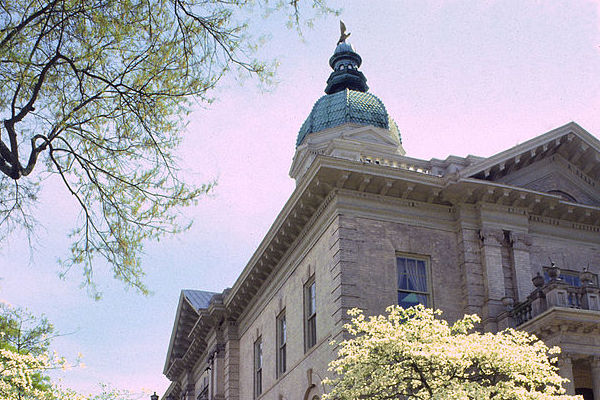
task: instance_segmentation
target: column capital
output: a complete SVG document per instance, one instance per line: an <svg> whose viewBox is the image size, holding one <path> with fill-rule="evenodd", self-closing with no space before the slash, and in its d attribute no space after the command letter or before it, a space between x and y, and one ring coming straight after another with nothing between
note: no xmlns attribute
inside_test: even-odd
<svg viewBox="0 0 600 400"><path fill-rule="evenodd" d="M559 366L563 366L572 365L572 359L571 354L567 353L561 353L558 357L558 362Z"/></svg>
<svg viewBox="0 0 600 400"><path fill-rule="evenodd" d="M591 356L589 360L590 360L590 365L592 369L599 369L600 371L600 356Z"/></svg>
<svg viewBox="0 0 600 400"><path fill-rule="evenodd" d="M481 241L484 245L501 246L504 240L504 234L502 230L494 228L482 227L479 231L479 237Z"/></svg>
<svg viewBox="0 0 600 400"><path fill-rule="evenodd" d="M530 235L522 232L513 232L511 231L509 235L509 239L513 248L519 250L528 250L529 246L533 243Z"/></svg>

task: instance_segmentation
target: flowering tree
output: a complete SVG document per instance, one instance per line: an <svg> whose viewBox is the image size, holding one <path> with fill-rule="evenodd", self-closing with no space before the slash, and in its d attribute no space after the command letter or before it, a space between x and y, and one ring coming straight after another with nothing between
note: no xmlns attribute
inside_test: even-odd
<svg viewBox="0 0 600 400"><path fill-rule="evenodd" d="M46 372L52 369L66 367L66 360L50 353L49 346L54 330L53 326L44 318L38 318L20 309L12 307L6 304L0 304L0 398L9 400L34 399L42 399L51 398L52 386Z"/></svg>
<svg viewBox="0 0 600 400"><path fill-rule="evenodd" d="M344 400L367 399L456 399L465 400L494 399L509 400L516 399L554 400L581 399L577 396L567 396L561 385L564 380L559 375L549 356L561 352L558 348L550 349L534 336L525 332L508 329L497 334L475 332L472 327L481 320L475 315L468 315L451 325L439 318L441 312L418 306L407 309L396 306L387 308L388 315L366 318L359 309L350 310L349 314L354 317L345 327L354 337L339 343L338 358L330 363L330 370L336 373L337 378L325 380L333 389L323 398Z"/></svg>
<svg viewBox="0 0 600 400"><path fill-rule="evenodd" d="M105 385L101 385L101 393L94 396L85 396L67 388L61 387L52 382L48 374L50 370L69 367L67 360L48 350L52 339L55 335L53 326L44 318L34 316L24 310L0 303L0 399L5 400L132 400L139 397L127 391L117 390Z"/></svg>

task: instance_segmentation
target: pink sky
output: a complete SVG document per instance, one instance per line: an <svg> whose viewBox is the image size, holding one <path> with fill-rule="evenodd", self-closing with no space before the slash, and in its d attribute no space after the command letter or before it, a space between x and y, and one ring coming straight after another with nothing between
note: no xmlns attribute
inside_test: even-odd
<svg viewBox="0 0 600 400"><path fill-rule="evenodd" d="M295 186L287 175L293 154L297 132L324 88L330 69L328 63L339 34L337 17L318 19L313 30L306 30L303 41L283 27L282 19L259 20L261 32L272 36L260 54L279 60L278 86L263 94L250 79L241 86L233 79L226 79L214 94L219 100L192 113L181 154L182 165L190 181L203 182L215 177L220 181L213 195L184 213L196 221L190 231L175 238L147 245L144 260L148 283L155 295L145 298L119 284L99 265L97 276L105 292L104 300L95 303L78 286L80 275L74 270L64 282L57 278L55 260L68 250L66 231L76 216L62 187L47 183L40 218L45 228L38 233L39 241L32 258L21 237L15 236L0 250L0 297L13 304L27 307L36 314L45 313L65 335L56 341L57 351L74 358L79 350L84 354L87 368L64 374L64 383L83 391L94 391L99 381L134 390L145 388L162 394L168 385L162 370L180 289L188 288L218 291L232 285ZM366 75L371 92L381 98L400 129L407 155L424 159L471 154L489 156L573 120L596 136L600 135L600 23L598 3L590 1L371 1L335 2L345 8L342 17L352 34L349 40L363 59L362 71Z"/></svg>

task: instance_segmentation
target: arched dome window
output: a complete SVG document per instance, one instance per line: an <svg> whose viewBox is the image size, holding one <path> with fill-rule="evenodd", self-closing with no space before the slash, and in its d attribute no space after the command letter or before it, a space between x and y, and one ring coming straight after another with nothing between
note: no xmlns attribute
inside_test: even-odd
<svg viewBox="0 0 600 400"><path fill-rule="evenodd" d="M551 190L546 193L558 195L559 196L564 200L571 202L577 203L578 201L571 195L561 190Z"/></svg>

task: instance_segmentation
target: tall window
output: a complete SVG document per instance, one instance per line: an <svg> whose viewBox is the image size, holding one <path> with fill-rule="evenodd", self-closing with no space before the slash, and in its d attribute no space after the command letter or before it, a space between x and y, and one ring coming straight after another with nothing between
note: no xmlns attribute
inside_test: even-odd
<svg viewBox="0 0 600 400"><path fill-rule="evenodd" d="M305 351L307 351L316 344L316 289L314 276L305 284L304 291L304 303L305 325Z"/></svg>
<svg viewBox="0 0 600 400"><path fill-rule="evenodd" d="M256 398L262 394L262 368L263 364L262 343L262 337L259 337L254 344L254 397Z"/></svg>
<svg viewBox="0 0 600 400"><path fill-rule="evenodd" d="M276 329L277 341L277 354L276 363L277 365L276 376L279 377L286 371L286 352L287 334L287 330L285 310L281 312L277 318L277 325Z"/></svg>
<svg viewBox="0 0 600 400"><path fill-rule="evenodd" d="M407 308L418 304L422 304L426 306L430 306L430 297L427 266L427 260L422 258L403 256L397 256L397 263L398 289L398 305Z"/></svg>

